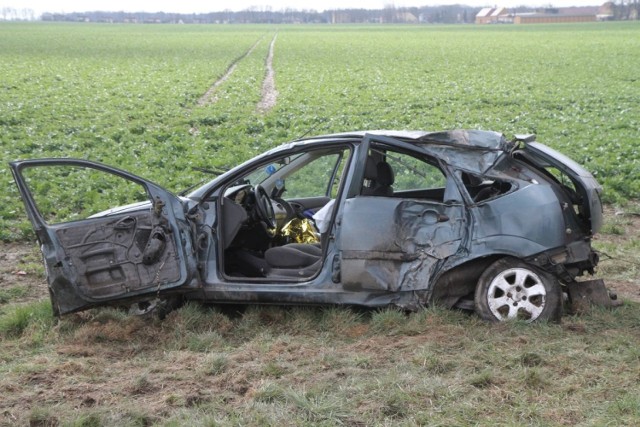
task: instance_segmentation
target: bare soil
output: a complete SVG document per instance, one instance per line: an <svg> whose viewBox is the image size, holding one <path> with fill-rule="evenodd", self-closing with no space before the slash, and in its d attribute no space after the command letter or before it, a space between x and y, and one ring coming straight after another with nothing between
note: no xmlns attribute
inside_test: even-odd
<svg viewBox="0 0 640 427"><path fill-rule="evenodd" d="M265 113L272 109L276 104L278 93L275 86L275 72L273 66L274 50L277 34L273 38L271 42L268 55L266 61L266 74L262 90L262 99L258 106L258 111Z"/></svg>
<svg viewBox="0 0 640 427"><path fill-rule="evenodd" d="M41 299L47 296L47 286L41 259L40 252L36 243L31 243L20 242L20 243L0 244L0 291L7 290L17 287L24 287L25 291L22 295L12 298L12 302L27 302Z"/></svg>
<svg viewBox="0 0 640 427"><path fill-rule="evenodd" d="M256 47L262 39L261 37L242 55L231 63L229 67L223 75L219 79L215 81L209 89L200 97L196 103L197 106L202 106L213 103L217 101L215 94L219 86L225 82L232 75L236 68L239 62L251 54Z"/></svg>
<svg viewBox="0 0 640 427"><path fill-rule="evenodd" d="M607 287L610 291L617 294L619 298L640 302L640 255L637 250L640 239L640 216L637 212L640 205L632 204L626 208L617 208L610 206L605 206L605 223L604 232L594 236L594 247L600 251L601 259L598 272L598 276L604 279Z"/></svg>

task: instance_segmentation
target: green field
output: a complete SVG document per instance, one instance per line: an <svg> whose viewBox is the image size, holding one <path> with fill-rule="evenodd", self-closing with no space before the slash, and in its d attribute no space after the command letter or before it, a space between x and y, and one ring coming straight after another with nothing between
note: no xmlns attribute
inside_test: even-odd
<svg viewBox="0 0 640 427"><path fill-rule="evenodd" d="M228 167L273 146L309 132L313 134L362 129L425 129L475 128L502 131L509 137L516 133L537 133L538 139L566 153L593 172L605 187L605 201L619 202L638 197L640 190L639 142L640 126L640 24L620 23L537 26L295 26L278 28L266 26L190 26L39 24L0 24L0 123L2 194L0 209L0 240L14 240L32 236L5 162L32 157L69 156L101 161L134 172L177 192L205 177L191 167ZM266 113L258 111L269 43L277 32L274 65L278 95L276 107ZM199 106L198 99L240 57L233 75L216 89L215 101ZM79 191L92 191L89 183Z"/></svg>
<svg viewBox="0 0 640 427"><path fill-rule="evenodd" d="M638 425L640 421L640 203L640 24L631 22L532 26L192 26L0 23L0 140L1 144L0 263L0 425L71 426L223 426L516 425ZM226 168L303 134L381 128L435 130L456 128L495 129L508 135L534 132L539 140L562 151L587 167L605 187L606 224L593 246L615 258L602 260L598 274L627 301L624 308L564 316L562 324L487 324L472 315L432 308L409 314L393 310L361 311L352 308L206 307L188 304L161 320L136 317L114 309L96 309L57 320L52 317L40 255L6 162L17 159L70 156L100 161L136 173L176 192L208 177L192 167ZM273 64L278 97L272 110L259 110L269 46L276 35ZM84 195L93 208L111 204L106 184L88 180L68 193ZM235 63L233 73L205 98L210 88ZM68 197L64 194L51 194L51 201Z"/></svg>

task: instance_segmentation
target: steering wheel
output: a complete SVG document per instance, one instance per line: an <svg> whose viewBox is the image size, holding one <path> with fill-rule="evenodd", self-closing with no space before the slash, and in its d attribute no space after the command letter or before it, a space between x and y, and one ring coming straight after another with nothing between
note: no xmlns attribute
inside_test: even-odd
<svg viewBox="0 0 640 427"><path fill-rule="evenodd" d="M287 201L280 197L275 197L271 199L272 201L276 202L276 206L280 206L285 210L286 216L284 223L286 223L297 216L297 214L293 207Z"/></svg>
<svg viewBox="0 0 640 427"><path fill-rule="evenodd" d="M268 228L276 228L276 221L275 214L271 200L265 189L261 185L257 185L253 188L256 201L255 205L257 214L260 220L266 224Z"/></svg>

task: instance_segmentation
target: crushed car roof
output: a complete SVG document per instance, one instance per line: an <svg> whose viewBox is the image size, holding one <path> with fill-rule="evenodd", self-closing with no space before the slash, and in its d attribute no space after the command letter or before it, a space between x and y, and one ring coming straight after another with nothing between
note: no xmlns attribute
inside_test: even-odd
<svg viewBox="0 0 640 427"><path fill-rule="evenodd" d="M424 153L438 158L456 168L480 174L486 173L512 146L501 133L493 131L459 129L455 130L431 132L427 131L403 130L372 130L354 131L301 138L273 148L262 154L264 158L298 146L320 145L352 139L360 140L367 135L380 136L398 139L422 148ZM195 199L202 197L211 184L207 184L191 192L188 197ZM224 179L227 174L232 174L244 167L244 163L215 179Z"/></svg>
<svg viewBox="0 0 640 427"><path fill-rule="evenodd" d="M334 138L361 138L367 135L373 135L389 137L399 139L421 147L426 153L437 157L454 167L483 174L494 165L503 154L511 149L513 145L507 141L502 133L492 131L459 129L455 130L434 132L399 130L377 130L350 132L318 136L299 141L302 142L319 141Z"/></svg>
<svg viewBox="0 0 640 427"><path fill-rule="evenodd" d="M431 132L425 131L397 130L376 130L348 132L317 136L303 139L306 140L313 140L331 138L362 137L367 134L385 136L406 140L410 140L416 143L429 144L436 144L469 148L476 148L484 150L496 150L503 151L508 147L508 143L505 139L502 133L492 131L460 129L456 130Z"/></svg>

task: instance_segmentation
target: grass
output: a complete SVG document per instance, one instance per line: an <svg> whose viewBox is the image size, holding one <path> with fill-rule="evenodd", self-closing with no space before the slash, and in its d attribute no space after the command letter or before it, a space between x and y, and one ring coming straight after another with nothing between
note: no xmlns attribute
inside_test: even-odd
<svg viewBox="0 0 640 427"><path fill-rule="evenodd" d="M609 208L607 220L600 236L595 237L594 246L601 254L602 261L599 266L599 273L608 279L630 284L635 283L640 267L640 237L637 232L640 222L640 215L637 214L638 202L630 202L623 208Z"/></svg>
<svg viewBox="0 0 640 427"><path fill-rule="evenodd" d="M144 176L176 192L204 178L191 166L228 167L301 134L377 128L424 129L470 128L502 130L508 135L531 132L593 171L605 189L605 198L623 212L608 223L594 245L614 258L601 263L600 272L609 282L637 291L640 240L636 198L640 187L637 145L640 87L636 66L640 61L640 26L634 22L540 26L295 26L279 28L274 61L278 94L277 106L267 114L257 111L268 45L276 29L268 26L142 26L0 23L0 175L3 179L0 212L0 240L11 241L34 237L5 162L28 157L72 156L105 162ZM545 425L636 425L640 416L639 305L630 301L617 311L594 310L581 316L567 316L561 324L488 324L462 312L428 309L409 314L395 310L362 311L348 308L252 307L242 309L185 305L162 320L135 318L118 309L100 309L53 320L50 306L24 284L0 286L0 424L92 426L107 425ZM227 69L252 46L256 48L239 62L232 76L215 92L216 101L200 107L196 102ZM87 181L69 189L71 195L90 195L90 207L98 208L105 190ZM19 268L33 281L44 274L37 255L21 257ZM51 199L66 199L66 193L57 193ZM47 181L35 186L49 192Z"/></svg>
<svg viewBox="0 0 640 427"><path fill-rule="evenodd" d="M0 304L5 304L9 302L14 299L22 297L28 294L29 290L26 286L16 285L18 286L13 286L6 289L0 289Z"/></svg>
<svg viewBox="0 0 640 427"><path fill-rule="evenodd" d="M539 140L569 155L593 172L605 188L605 200L622 204L640 192L640 181L626 178L639 174L637 143L640 87L635 66L640 60L640 26L635 22L543 26L313 26L276 28L267 26L151 26L0 23L0 145L0 176L6 176L0 211L0 240L11 241L33 237L5 163L16 159L53 156L79 157L104 162L142 175L175 192L207 178L191 167L228 168L269 148L302 135L361 129L427 129L475 128L503 131L509 138L517 133L537 133ZM276 108L265 114L257 110L269 44L277 29L274 64L278 94ZM102 201L100 190L87 181L69 190L97 209ZM233 75L216 90L215 101L199 107L197 100L240 57ZM67 200L67 193L48 189L46 182L35 186L59 200Z"/></svg>
<svg viewBox="0 0 640 427"><path fill-rule="evenodd" d="M7 337L19 337L28 332L31 337L49 329L52 323L52 317L53 315L49 301L40 301L35 303L24 305L13 305L7 308L7 310L0 315L0 335Z"/></svg>
<svg viewBox="0 0 640 427"><path fill-rule="evenodd" d="M562 324L488 324L464 313L430 310L407 314L394 310L358 311L347 309L252 307L239 314L188 305L170 314L164 321L135 319L106 308L68 317L56 324L43 322L40 315L26 316L32 320L2 336L0 379L0 406L18 422L57 422L61 425L140 425L148 422L157 425L268 425L281 424L428 425L493 424L498 420L503 424L563 425L568 424L600 425L614 419L623 424L633 424L639 415L640 393L640 353L636 347L640 317L638 304L631 303L615 311L597 310L581 317L566 316ZM195 336L217 336L216 345L193 350L186 346L185 333ZM339 316L351 319L350 327L322 320ZM46 302L30 305L34 313L41 313ZM43 337L34 348L32 336L39 329ZM12 319L25 317L7 313L0 319Z"/></svg>

